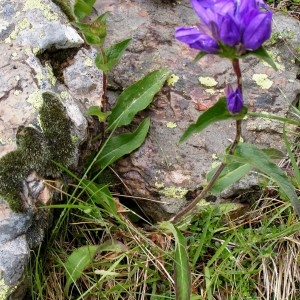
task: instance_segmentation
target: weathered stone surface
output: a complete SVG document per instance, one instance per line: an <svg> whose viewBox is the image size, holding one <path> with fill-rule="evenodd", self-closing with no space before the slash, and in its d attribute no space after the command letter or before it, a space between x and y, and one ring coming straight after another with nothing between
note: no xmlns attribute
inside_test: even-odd
<svg viewBox="0 0 300 300"><path fill-rule="evenodd" d="M113 86L122 89L152 70L167 67L178 77L178 81L167 91L160 93L149 110L152 121L149 137L141 148L127 158L120 161L116 168L123 180L134 196L159 200L161 204L143 200L141 205L150 216L157 220L165 219L187 204L185 193L204 184L207 171L211 169L215 156L223 151L229 144L229 140L234 138L234 122L221 122L211 126L200 134L195 135L182 145L177 145L180 137L189 124L197 119L199 112L195 107L197 102L209 108L223 93L223 89L227 83L235 84L236 80L230 62L208 54L196 64L191 62L197 53L174 39L174 28L178 26L195 24L198 20L187 0L176 3L168 1L146 1L136 0L126 1L104 0L95 4L103 11L109 11L110 39L119 40L131 36L134 40L120 63L114 70L110 79ZM275 113L280 116L286 115L292 102L296 101L300 88L293 50L299 46L300 25L298 21L287 16L279 15L274 17L274 29L280 28L284 29L283 35L290 31L291 33L285 42L277 40L268 48L278 67L278 72L254 57L248 57L242 61L241 66L244 78L244 92L246 103L250 111ZM245 142L254 143L262 147L283 149L282 126L279 122L249 118L244 122L243 137ZM242 188L246 190L253 181L248 180ZM232 195L234 191L226 192L226 196ZM237 190L241 191L241 183Z"/></svg>
<svg viewBox="0 0 300 300"><path fill-rule="evenodd" d="M41 124L42 117L38 113L44 104L42 94L51 91L63 106L58 105L70 124L69 131L74 141L74 148L70 157L65 156L67 163L70 167L76 167L79 155L78 147L87 137L87 122L82 113L90 105L98 104L102 91L102 73L91 63L95 56L95 51L82 48L83 40L57 6L49 0L5 1L1 0L0 11L0 103L0 164L6 156L17 150L16 137L18 132L19 138L19 153L30 158L30 152L20 152L20 144L27 143L24 139L24 132L29 131L36 132L42 147L47 153L53 151L54 147L46 138L54 134L48 131L49 122L44 120ZM40 244L43 239L45 229L49 223L50 214L35 207L36 202L48 203L52 197L53 191L44 185L42 175L57 177L53 173L39 169L37 174L34 166L20 181L20 193L26 213L16 213L11 211L4 196L0 200L0 299L6 299L15 289L20 282L29 256L29 251ZM37 161L43 162L46 167L45 153L38 154L36 146L32 145L32 155L30 165L35 166ZM21 169L17 162L11 166L12 173ZM21 299L24 294L16 292L11 299ZM5 179L1 168L0 177L0 186L4 185ZM47 124L47 128L43 128L43 133L40 127L42 123ZM57 128L57 135L64 134Z"/></svg>

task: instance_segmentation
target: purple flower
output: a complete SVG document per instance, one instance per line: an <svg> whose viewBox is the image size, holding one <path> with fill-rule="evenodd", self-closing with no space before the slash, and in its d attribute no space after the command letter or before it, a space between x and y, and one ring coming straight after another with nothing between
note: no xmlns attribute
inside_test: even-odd
<svg viewBox="0 0 300 300"><path fill-rule="evenodd" d="M233 114L239 113L242 110L244 102L243 101L243 97L241 92L238 87L235 91L234 91L231 85L227 85L227 86L225 89L225 93L227 100L227 107L229 111Z"/></svg>
<svg viewBox="0 0 300 300"><path fill-rule="evenodd" d="M222 45L235 48L239 55L248 50L257 50L266 40L270 38L271 30L272 14L267 5L261 0L191 0L191 4L200 19L200 23L193 27L180 27L176 28L175 35L176 39L185 43L191 47L207 53L215 54L222 51Z"/></svg>

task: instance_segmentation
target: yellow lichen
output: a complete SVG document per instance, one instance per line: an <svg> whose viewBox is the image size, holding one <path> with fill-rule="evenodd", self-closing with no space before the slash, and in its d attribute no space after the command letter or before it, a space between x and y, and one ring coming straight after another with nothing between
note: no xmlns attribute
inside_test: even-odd
<svg viewBox="0 0 300 300"><path fill-rule="evenodd" d="M253 74L252 78L256 83L259 86L263 89L268 89L272 86L273 82L268 78L267 74Z"/></svg>
<svg viewBox="0 0 300 300"><path fill-rule="evenodd" d="M164 196L168 198L183 199L187 193L188 191L188 189L180 187L170 186L172 187L166 187L161 190L160 193Z"/></svg>
<svg viewBox="0 0 300 300"><path fill-rule="evenodd" d="M5 139L0 137L0 144L7 145L15 143L15 141L11 138Z"/></svg>
<svg viewBox="0 0 300 300"><path fill-rule="evenodd" d="M84 61L84 65L88 67L90 67L94 66L94 61L92 59L88 58L87 57Z"/></svg>
<svg viewBox="0 0 300 300"><path fill-rule="evenodd" d="M60 93L60 97L63 99L67 99L69 94L67 93L69 92L63 91Z"/></svg>
<svg viewBox="0 0 300 300"><path fill-rule="evenodd" d="M205 91L210 94L212 95L216 94L217 91L213 89L206 89Z"/></svg>
<svg viewBox="0 0 300 300"><path fill-rule="evenodd" d="M177 127L177 124L174 122L169 122L166 124L167 128L171 128L172 129Z"/></svg>
<svg viewBox="0 0 300 300"><path fill-rule="evenodd" d="M21 30L23 30L30 27L30 23L28 19L26 18L22 19L18 24L18 28Z"/></svg>
<svg viewBox="0 0 300 300"><path fill-rule="evenodd" d="M42 12L46 19L51 20L56 20L58 19L58 15L52 11L51 7L45 3L41 0L27 0L24 5L23 10L24 11L36 9L38 9Z"/></svg>
<svg viewBox="0 0 300 300"><path fill-rule="evenodd" d="M13 94L17 96L21 94L22 92L22 90L15 90Z"/></svg>
<svg viewBox="0 0 300 300"><path fill-rule="evenodd" d="M157 189L161 189L164 188L164 183L161 183L155 182L154 185Z"/></svg>
<svg viewBox="0 0 300 300"><path fill-rule="evenodd" d="M198 79L200 83L201 84L208 87L212 87L217 85L218 83L214 78L210 77L201 77L201 75Z"/></svg>
<svg viewBox="0 0 300 300"><path fill-rule="evenodd" d="M15 28L11 33L5 40L6 43L10 43L17 38L18 35L20 31L27 29L30 27L30 23L28 19L26 18L23 19L17 23Z"/></svg>
<svg viewBox="0 0 300 300"><path fill-rule="evenodd" d="M11 55L13 60L18 59L18 53L17 52L13 52Z"/></svg>
<svg viewBox="0 0 300 300"><path fill-rule="evenodd" d="M39 54L39 53L41 49L38 47L36 47L32 49L32 53L35 55Z"/></svg>
<svg viewBox="0 0 300 300"><path fill-rule="evenodd" d="M169 78L167 80L167 84L170 86L174 86L175 84L179 79L179 77L177 75L173 74L171 74Z"/></svg>
<svg viewBox="0 0 300 300"><path fill-rule="evenodd" d="M53 86L55 86L57 79L55 76L53 72L53 69L50 63L48 62L46 62L45 65L47 69L48 73L48 76L47 76Z"/></svg>
<svg viewBox="0 0 300 300"><path fill-rule="evenodd" d="M8 294L11 290L11 286L10 288L5 282L3 278L1 278L0 281L0 300L6 300L8 296Z"/></svg>
<svg viewBox="0 0 300 300"><path fill-rule="evenodd" d="M42 92L41 94L40 90L36 90L27 98L27 102L31 104L32 104L33 107L38 110L39 109L42 107L43 101Z"/></svg>

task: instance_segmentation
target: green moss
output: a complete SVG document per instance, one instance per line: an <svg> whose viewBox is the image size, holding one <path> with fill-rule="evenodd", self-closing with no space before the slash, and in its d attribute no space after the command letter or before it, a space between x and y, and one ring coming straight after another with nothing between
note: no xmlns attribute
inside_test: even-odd
<svg viewBox="0 0 300 300"><path fill-rule="evenodd" d="M71 0L52 0L52 2L59 6L61 9L69 19L71 21L75 21L74 6L74 2Z"/></svg>
<svg viewBox="0 0 300 300"><path fill-rule="evenodd" d="M8 296L11 291L11 287L5 283L4 279L2 277L0 280L0 300L4 300L7 299Z"/></svg>
<svg viewBox="0 0 300 300"><path fill-rule="evenodd" d="M72 138L71 129L72 123L67 115L64 107L57 95L48 92L43 94L43 104L40 110L40 121L43 133L32 127L19 126L17 133L17 149L7 154L0 159L0 194L9 204L12 210L17 211L23 211L24 207L22 199L22 182L32 171L36 171L41 177L51 177L58 178L61 174L61 170L52 162L55 161L67 167L73 164L76 160L77 154L75 145Z"/></svg>

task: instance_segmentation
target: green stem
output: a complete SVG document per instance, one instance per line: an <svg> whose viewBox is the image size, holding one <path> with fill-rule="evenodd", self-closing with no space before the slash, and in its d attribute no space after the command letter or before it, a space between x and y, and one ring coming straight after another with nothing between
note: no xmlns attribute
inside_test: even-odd
<svg viewBox="0 0 300 300"><path fill-rule="evenodd" d="M210 181L207 185L195 199L186 207L172 218L169 220L173 223L176 223L183 216L188 213L192 211L197 204L201 199L205 198L208 193L216 182L226 165L227 164L223 161L218 168ZM240 140L242 131L241 124L242 124L242 120L236 120L236 133L235 138L231 145L229 149L228 154L231 155L233 154ZM238 59L233 59L232 62L233 68L235 72L237 79L237 84L242 94L242 77Z"/></svg>

